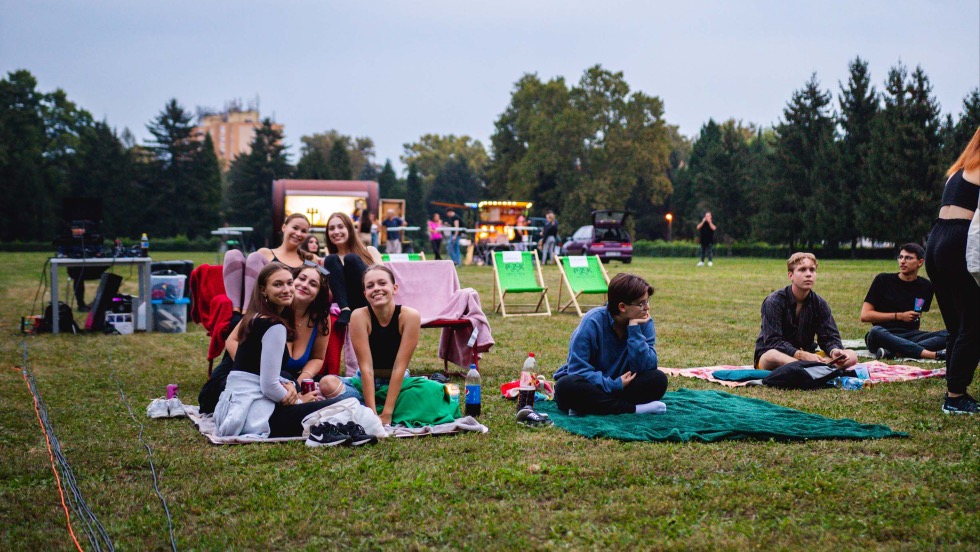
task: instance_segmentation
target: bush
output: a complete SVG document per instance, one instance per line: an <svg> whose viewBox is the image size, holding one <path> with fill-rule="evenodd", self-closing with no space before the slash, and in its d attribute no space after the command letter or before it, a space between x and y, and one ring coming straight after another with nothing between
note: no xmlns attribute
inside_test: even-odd
<svg viewBox="0 0 980 552"><path fill-rule="evenodd" d="M684 240L676 240L669 242L662 240L639 240L633 243L633 254L637 257L700 257L700 245L694 241ZM788 258L791 252L787 246L773 245L763 242L734 242L729 244L715 244L714 253L716 257ZM833 249L821 246L810 248L800 248L796 249L813 252L818 258L833 259L889 259L895 256L896 252L893 248L858 249L842 248Z"/></svg>
<svg viewBox="0 0 980 552"><path fill-rule="evenodd" d="M150 238L150 251L183 252L199 251L204 252L217 251L222 241L221 237L205 237L201 236L191 239L182 235L172 238ZM50 242L27 242L15 241L11 242L0 243L0 251L7 252L54 252L58 249ZM128 247L139 244L138 240L121 240L123 245ZM107 240L103 244L108 246L112 243Z"/></svg>

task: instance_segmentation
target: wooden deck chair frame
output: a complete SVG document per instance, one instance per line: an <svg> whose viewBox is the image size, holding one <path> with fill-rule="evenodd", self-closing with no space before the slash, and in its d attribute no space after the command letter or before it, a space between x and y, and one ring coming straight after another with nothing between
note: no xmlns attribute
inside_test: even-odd
<svg viewBox="0 0 980 552"><path fill-rule="evenodd" d="M574 306L576 311L581 318L584 315L579 299L582 295L588 293L584 290L577 292L573 289L572 285L565 271L562 260L570 257L555 256L556 264L560 273L560 278L558 302L558 312L565 312L569 307ZM587 259L594 258L607 287L607 289L610 279L605 269L603 264L597 255L584 257ZM604 305L607 299L608 294L608 290L601 294L603 297L603 301L595 305L584 305L588 308L591 308ZM563 285L569 294L570 298L565 304L562 304L562 295ZM589 292L590 295L600 295L599 293Z"/></svg>
<svg viewBox="0 0 980 552"><path fill-rule="evenodd" d="M408 262L426 261L424 250L414 253L404 253L396 254L382 253L382 262L390 262L393 255L397 257L396 261L400 260ZM412 258L413 256L417 256L417 258Z"/></svg>
<svg viewBox="0 0 980 552"><path fill-rule="evenodd" d="M536 250L520 252L522 256L527 253L532 256L536 283L540 290L528 291L505 291L500 281L500 274L497 267L502 261L503 255L511 252L505 251L497 251L493 252L494 287L493 294L494 307L493 312L500 312L503 317L512 316L552 316L550 304L547 296L548 288L545 284L537 252ZM508 313L505 298L508 293L517 294L527 294L534 293L538 294L537 303L511 303L510 307L534 307L533 311L526 312ZM542 303L545 307L542 312Z"/></svg>

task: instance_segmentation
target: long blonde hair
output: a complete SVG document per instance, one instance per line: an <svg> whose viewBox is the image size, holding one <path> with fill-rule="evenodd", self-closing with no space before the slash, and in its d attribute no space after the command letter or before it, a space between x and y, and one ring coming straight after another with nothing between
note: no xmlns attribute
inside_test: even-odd
<svg viewBox="0 0 980 552"><path fill-rule="evenodd" d="M980 167L980 126L959 157L947 171L946 176L950 176L960 170L974 170Z"/></svg>
<svg viewBox="0 0 980 552"><path fill-rule="evenodd" d="M346 246L350 252L357 254L367 265L373 264L374 260L366 247L362 244L355 231L352 219L345 212L334 212L327 218L328 232L326 247L330 254L338 254L339 248L329 239L329 227L330 221L334 218L339 218L347 229L348 235Z"/></svg>

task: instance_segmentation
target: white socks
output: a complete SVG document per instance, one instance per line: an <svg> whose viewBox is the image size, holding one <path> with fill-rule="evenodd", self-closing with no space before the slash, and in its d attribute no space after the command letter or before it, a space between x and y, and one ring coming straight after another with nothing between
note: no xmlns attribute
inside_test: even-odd
<svg viewBox="0 0 980 552"><path fill-rule="evenodd" d="M636 405L636 410L634 411L638 414L662 414L666 412L666 404L660 401L652 401L652 402Z"/></svg>

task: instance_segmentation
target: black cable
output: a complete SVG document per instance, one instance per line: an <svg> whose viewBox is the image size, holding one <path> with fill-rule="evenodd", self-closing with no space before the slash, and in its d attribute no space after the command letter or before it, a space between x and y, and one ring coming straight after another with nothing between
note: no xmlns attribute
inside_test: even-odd
<svg viewBox="0 0 980 552"><path fill-rule="evenodd" d="M142 443L146 450L151 471L154 491L159 498L167 518L171 546L173 551L177 552L177 545L175 539L172 517L166 500L159 489L157 472L153 460L153 453L148 443L143 439L144 425L134 414L129 404L121 384L115 376L115 368L110 354L107 350L106 354L108 363L110 367L109 376L116 384L119 390L121 400L129 413L130 417L139 425L138 440Z"/></svg>
<svg viewBox="0 0 980 552"><path fill-rule="evenodd" d="M59 442L49 419L47 409L37 389L36 381L30 368L27 343L22 339L22 372L27 380L29 388L37 405L38 415L50 442L52 454L57 461L62 480L69 491L65 496L67 502L76 513L76 518L82 522L82 528L94 550L99 551L103 550L114 551L114 547L108 533L88 506L78 487L73 471L63 453Z"/></svg>

